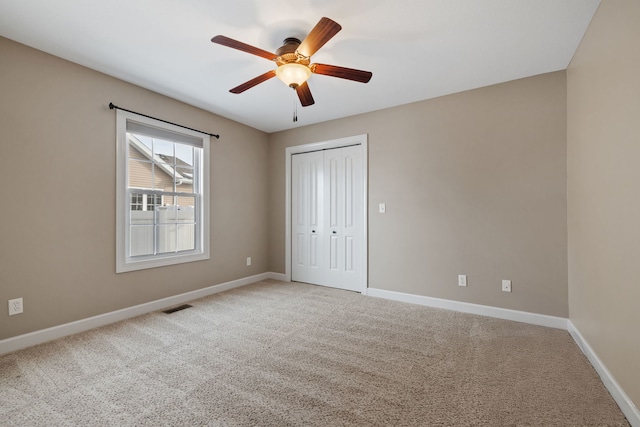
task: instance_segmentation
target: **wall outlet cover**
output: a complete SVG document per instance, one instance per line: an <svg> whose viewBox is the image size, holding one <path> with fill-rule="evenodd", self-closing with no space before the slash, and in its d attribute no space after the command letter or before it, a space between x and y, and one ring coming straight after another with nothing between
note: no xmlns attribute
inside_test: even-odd
<svg viewBox="0 0 640 427"><path fill-rule="evenodd" d="M502 291L505 292L511 292L511 280L502 280Z"/></svg>
<svg viewBox="0 0 640 427"><path fill-rule="evenodd" d="M23 299L21 298L16 298L18 299L14 299L8 300L8 312L10 316L18 314L23 313Z"/></svg>

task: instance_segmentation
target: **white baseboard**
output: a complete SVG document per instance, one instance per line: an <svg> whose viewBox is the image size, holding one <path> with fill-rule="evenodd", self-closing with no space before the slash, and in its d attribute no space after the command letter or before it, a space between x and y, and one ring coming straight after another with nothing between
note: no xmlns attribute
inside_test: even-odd
<svg viewBox="0 0 640 427"><path fill-rule="evenodd" d="M373 288L368 288L365 295L432 307L485 316L549 327L566 330L568 319L560 317L546 315L501 308L469 303L404 293Z"/></svg>
<svg viewBox="0 0 640 427"><path fill-rule="evenodd" d="M286 275L287 274L270 272L269 274L268 272L269 277L268 278L276 280L285 281L289 281Z"/></svg>
<svg viewBox="0 0 640 427"><path fill-rule="evenodd" d="M37 331L6 339L0 341L0 355L5 354L53 340L59 338L116 322L186 302L267 279L273 279L280 280L280 273L263 273L260 274L220 284L130 307L99 315Z"/></svg>
<svg viewBox="0 0 640 427"><path fill-rule="evenodd" d="M610 372L602 362L588 343L569 319L568 324L568 331L599 375L605 386L612 396L631 425L635 427L640 427L640 412L628 396L620 386Z"/></svg>

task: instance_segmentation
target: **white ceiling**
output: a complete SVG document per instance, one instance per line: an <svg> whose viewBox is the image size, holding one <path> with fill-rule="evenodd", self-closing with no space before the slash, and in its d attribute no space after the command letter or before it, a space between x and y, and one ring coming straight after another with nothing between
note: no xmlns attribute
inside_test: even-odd
<svg viewBox="0 0 640 427"><path fill-rule="evenodd" d="M0 0L0 35L267 132L272 132L376 110L566 68L601 0L224 0L54 0ZM374 78L367 84L313 74L308 83L316 103L308 107L298 107L299 122L292 123L294 92L277 79L271 79L239 95L231 94L228 90L275 67L274 63L260 57L211 43L212 36L221 34L271 52L275 51L287 36L303 38L324 15L343 25L342 30L313 56L311 61L371 71Z"/></svg>

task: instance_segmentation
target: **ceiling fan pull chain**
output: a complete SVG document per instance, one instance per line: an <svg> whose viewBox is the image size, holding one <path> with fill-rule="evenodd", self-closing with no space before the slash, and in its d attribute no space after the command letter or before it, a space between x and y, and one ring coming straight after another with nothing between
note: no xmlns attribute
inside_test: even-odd
<svg viewBox="0 0 640 427"><path fill-rule="evenodd" d="M296 92L294 88L293 93L294 93L293 100L293 122L295 123L298 121L297 112Z"/></svg>

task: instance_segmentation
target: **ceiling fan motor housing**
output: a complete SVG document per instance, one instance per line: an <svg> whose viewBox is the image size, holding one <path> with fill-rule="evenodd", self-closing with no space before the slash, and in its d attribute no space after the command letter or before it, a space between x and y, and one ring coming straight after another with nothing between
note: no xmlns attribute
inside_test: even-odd
<svg viewBox="0 0 640 427"><path fill-rule="evenodd" d="M279 66L290 63L298 63L302 65L308 66L310 62L310 58L302 55L297 52L297 49L302 42L298 39L293 37L289 37L284 40L282 46L276 50L276 56L275 61L277 64Z"/></svg>

